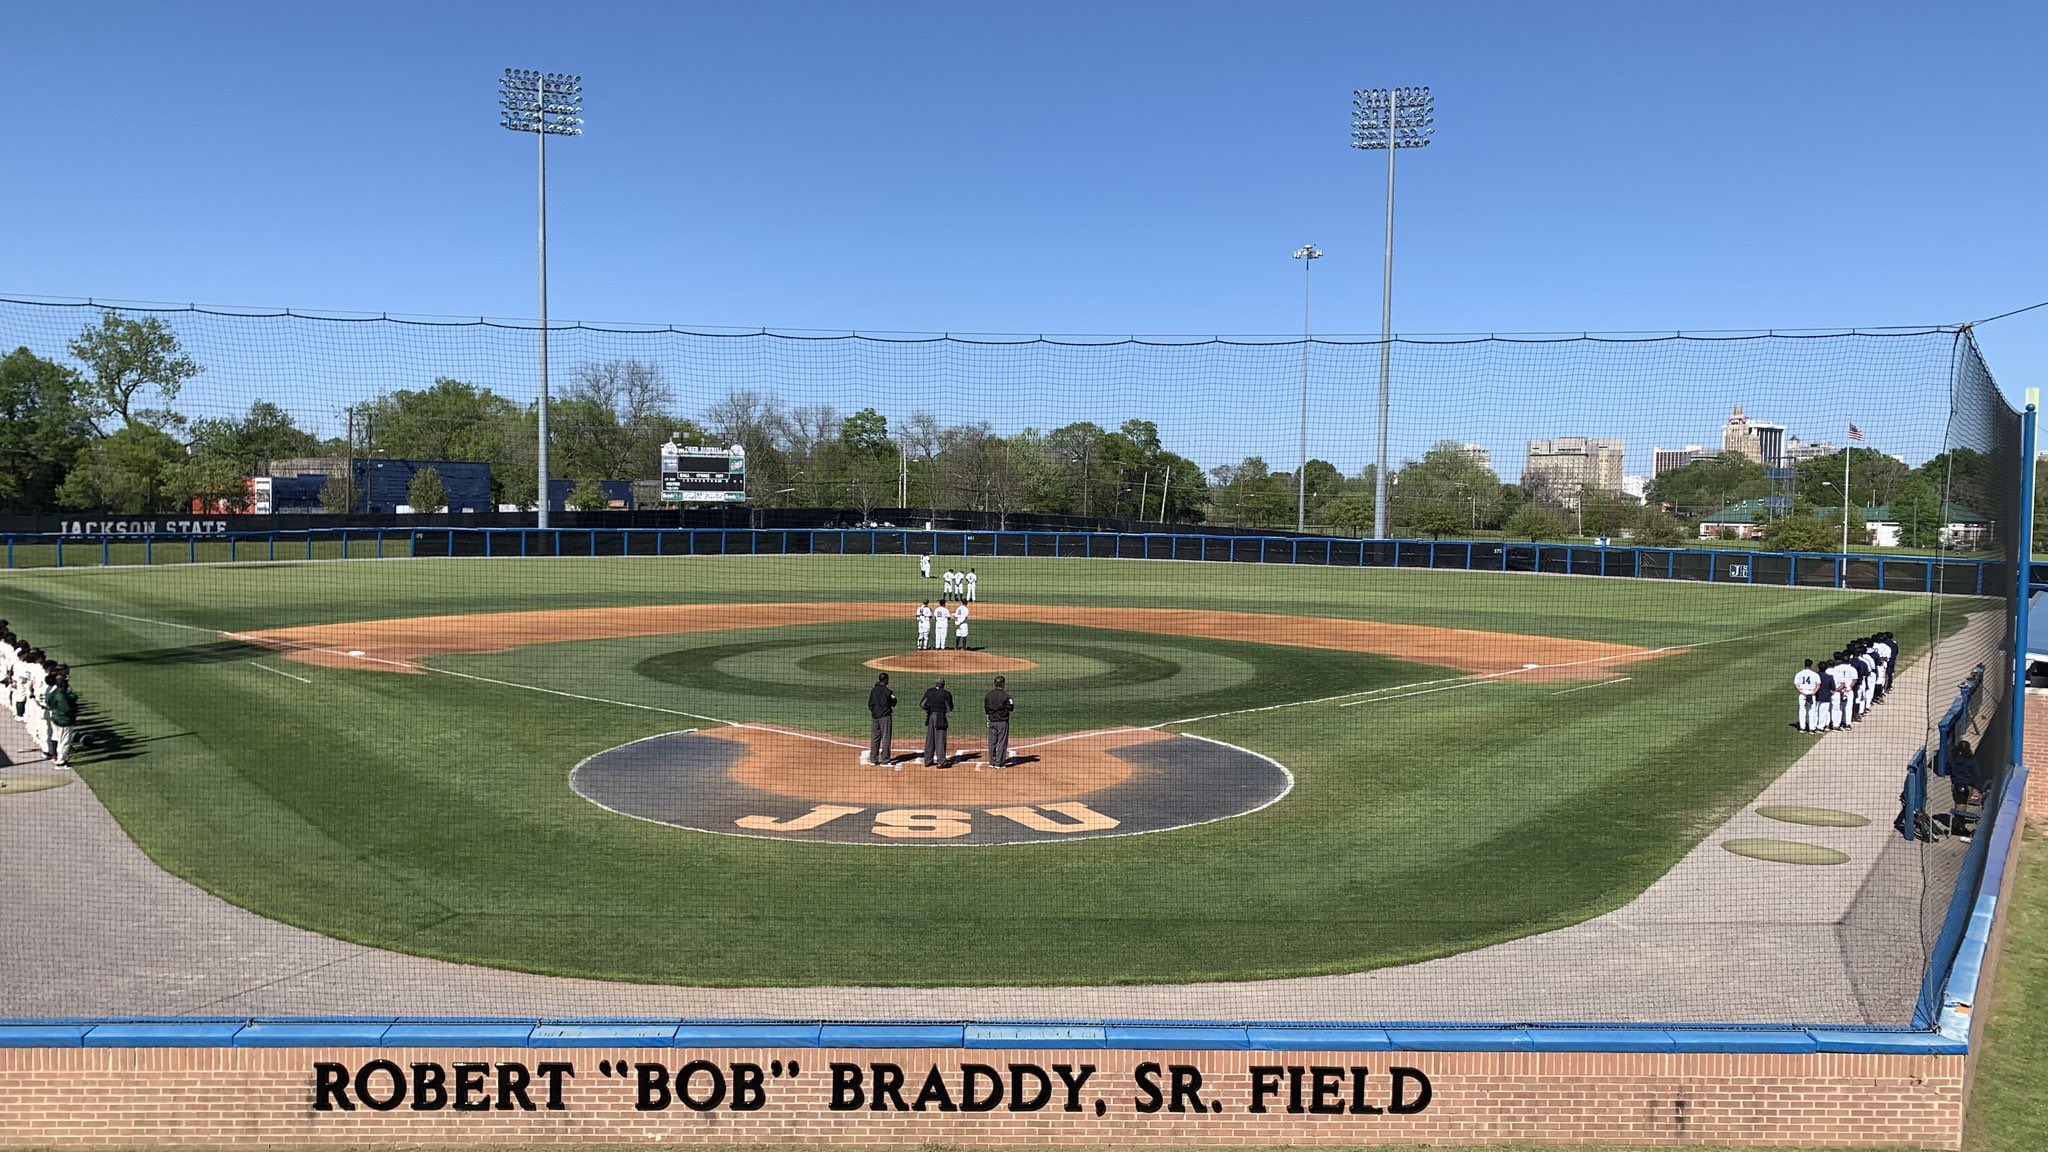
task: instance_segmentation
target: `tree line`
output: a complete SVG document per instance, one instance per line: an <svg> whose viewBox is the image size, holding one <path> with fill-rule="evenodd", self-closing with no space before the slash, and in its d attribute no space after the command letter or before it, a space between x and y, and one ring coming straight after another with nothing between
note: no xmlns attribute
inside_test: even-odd
<svg viewBox="0 0 2048 1152"><path fill-rule="evenodd" d="M845 413L831 404L788 405L769 393L733 389L694 416L679 415L676 393L657 364L628 359L581 363L550 405L552 475L572 481L571 508L604 508L598 481L646 481L658 477L660 447L670 440L746 447L750 502L763 507L843 507L868 520L880 509L1049 513L1266 528L1292 528L1299 498L1310 528L1365 536L1374 522L1376 474L1370 465L1349 476L1327 461L1311 458L1300 471L1274 468L1258 455L1207 469L1163 445L1155 422L1133 417L1112 429L1087 421L1001 434L986 421L953 424L925 411L894 423L871 407ZM68 344L75 364L58 363L21 348L0 360L0 513L37 513L60 509L142 514L182 511L198 500L235 510L247 505L246 478L285 458L314 456L473 461L491 465L494 503L530 509L538 496L537 407L454 377L387 392L339 411L345 435L318 437L271 400L256 400L242 415L191 419L174 407L183 385L202 371L160 320L107 313ZM1389 520L1396 535L1437 538L1478 533L1537 540L1623 535L1643 544L1669 544L1697 533L1691 524L1721 508L1768 493L1763 467L1733 452L1656 476L1645 503L1610 491L1505 483L1473 454L1447 440L1391 472ZM1979 512L1997 512L1990 457L1960 448L1913 468L1871 449L1855 449L1850 458L1851 534L1866 533L1856 507L1889 503L1909 545L1934 544L1943 518L1940 495ZM1797 466L1792 523L1769 529L1788 547L1828 525L1839 544L1843 457L1835 453ZM426 473L415 485L413 505L425 509L446 498L438 477ZM335 512L354 506L349 483L329 481L321 498Z"/></svg>

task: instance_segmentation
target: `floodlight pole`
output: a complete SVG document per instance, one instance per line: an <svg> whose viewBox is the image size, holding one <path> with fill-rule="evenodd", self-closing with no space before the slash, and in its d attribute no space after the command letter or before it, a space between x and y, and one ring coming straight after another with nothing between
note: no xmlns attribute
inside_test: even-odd
<svg viewBox="0 0 2048 1152"><path fill-rule="evenodd" d="M1306 463L1310 336L1310 283L1309 270L1313 261L1324 255L1314 244L1307 244L1296 250L1292 257L1302 261L1304 272L1304 312L1300 414L1299 466L1297 472L1297 533L1305 532L1305 467Z"/></svg>
<svg viewBox="0 0 2048 1152"><path fill-rule="evenodd" d="M513 131L533 132L537 137L538 263L539 340L537 430L537 528L550 527L549 492L549 344L547 271L546 140L549 135L581 135L582 89L580 76L507 68L500 79L501 126Z"/></svg>
<svg viewBox="0 0 2048 1152"><path fill-rule="evenodd" d="M1353 146L1364 150L1386 149L1388 155L1381 347L1375 492L1374 538L1387 538L1389 483L1388 459L1395 174L1396 151L1427 146L1433 133L1433 97L1428 87L1407 87L1354 91Z"/></svg>

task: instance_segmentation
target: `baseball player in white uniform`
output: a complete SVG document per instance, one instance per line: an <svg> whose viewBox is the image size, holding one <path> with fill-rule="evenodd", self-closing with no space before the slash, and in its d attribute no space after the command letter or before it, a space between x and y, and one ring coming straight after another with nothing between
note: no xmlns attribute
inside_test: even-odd
<svg viewBox="0 0 2048 1152"><path fill-rule="evenodd" d="M968 648L969 622L969 611L967 602L963 600L957 604L954 613L955 630L957 639L956 646L962 649Z"/></svg>
<svg viewBox="0 0 2048 1152"><path fill-rule="evenodd" d="M928 598L916 610L917 632L916 649L921 650L929 648L933 618L933 609Z"/></svg>
<svg viewBox="0 0 2048 1152"><path fill-rule="evenodd" d="M977 593L978 577L974 569L970 568L964 578L964 596L966 601L971 602L977 600Z"/></svg>
<svg viewBox="0 0 2048 1152"><path fill-rule="evenodd" d="M949 598L957 597L961 591L961 575L958 571L948 568L945 573L944 580L945 595Z"/></svg>
<svg viewBox="0 0 2048 1152"><path fill-rule="evenodd" d="M47 671L41 663L32 663L27 666L25 678L27 682L26 702L23 716L29 735L38 747L46 746L48 739L43 702L47 686Z"/></svg>
<svg viewBox="0 0 2048 1152"><path fill-rule="evenodd" d="M1835 680L1835 692L1832 718L1834 727L1845 729L1852 727L1854 720L1854 694L1858 673L1845 657L1838 656L1831 668L1831 672Z"/></svg>
<svg viewBox="0 0 2048 1152"><path fill-rule="evenodd" d="M919 565L920 579L928 579L931 577L931 557L928 555L921 555Z"/></svg>
<svg viewBox="0 0 2048 1152"><path fill-rule="evenodd" d="M1821 688L1821 677L1814 669L1813 660L1807 659L1802 669L1794 675L1794 684L1798 694L1797 713L1797 724L1801 731L1818 731L1823 729L1821 711L1818 694Z"/></svg>
<svg viewBox="0 0 2048 1152"><path fill-rule="evenodd" d="M942 650L947 647L947 635L951 617L943 597L933 614L934 641L933 648Z"/></svg>

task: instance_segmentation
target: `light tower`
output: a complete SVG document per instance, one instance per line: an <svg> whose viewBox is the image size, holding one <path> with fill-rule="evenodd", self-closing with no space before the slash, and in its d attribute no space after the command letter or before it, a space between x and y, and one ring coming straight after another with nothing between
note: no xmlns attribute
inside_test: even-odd
<svg viewBox="0 0 2048 1152"><path fill-rule="evenodd" d="M1324 255L1314 244L1306 244L1291 255L1304 263L1304 314L1300 424L1299 460L1297 472L1297 532L1305 532L1305 468L1306 464L1310 334L1309 307L1309 269L1313 261Z"/></svg>
<svg viewBox="0 0 2048 1152"><path fill-rule="evenodd" d="M536 134L538 145L538 272L539 326L537 527L549 527L549 416L546 167L546 140L550 135L573 136L582 134L582 83L578 75L507 68L503 73L500 86L501 126L509 130Z"/></svg>
<svg viewBox="0 0 2048 1152"><path fill-rule="evenodd" d="M1425 147L1433 134L1433 97L1428 87L1404 87L1400 88L1355 90L1352 146L1364 150L1384 150L1388 152L1381 351L1375 491L1374 538L1386 539L1388 523L1388 445L1395 182L1395 160L1399 149Z"/></svg>

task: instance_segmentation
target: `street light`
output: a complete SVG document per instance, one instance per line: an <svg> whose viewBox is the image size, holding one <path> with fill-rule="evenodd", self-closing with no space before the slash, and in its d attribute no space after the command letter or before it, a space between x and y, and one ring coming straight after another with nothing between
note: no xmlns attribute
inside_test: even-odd
<svg viewBox="0 0 2048 1152"><path fill-rule="evenodd" d="M507 68L500 81L501 126L512 131L534 133L538 142L538 279L539 315L538 470L538 528L549 527L548 486L549 462L549 432L546 187L545 144L550 135L573 136L582 134L582 84L578 75Z"/></svg>
<svg viewBox="0 0 2048 1152"><path fill-rule="evenodd" d="M1309 270L1313 261L1324 255L1314 244L1307 244L1294 251L1293 258L1302 261L1304 272L1304 315L1302 357L1302 376L1300 414L1300 429L1297 513L1297 532L1305 532L1305 479L1310 341L1309 284Z"/></svg>
<svg viewBox="0 0 2048 1152"><path fill-rule="evenodd" d="M1354 90L1353 147L1363 150L1385 150L1388 154L1377 465L1375 491L1374 538L1386 539L1387 513L1388 437L1395 170L1395 159L1399 149L1425 147L1433 134L1433 97L1428 87L1405 87L1399 88Z"/></svg>

